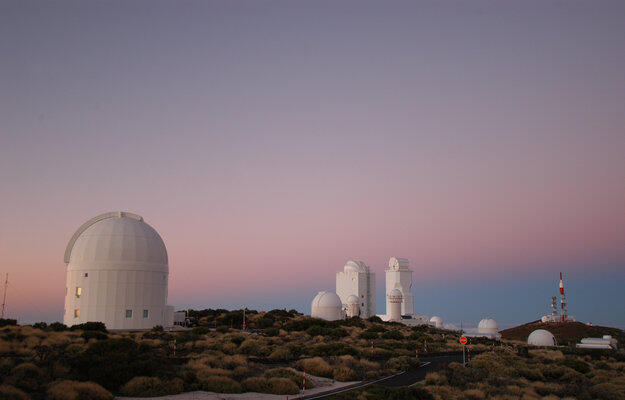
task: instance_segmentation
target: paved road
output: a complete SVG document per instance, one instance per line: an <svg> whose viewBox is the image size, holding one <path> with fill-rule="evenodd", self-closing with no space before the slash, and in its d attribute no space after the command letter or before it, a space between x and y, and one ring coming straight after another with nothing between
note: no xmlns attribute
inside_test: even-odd
<svg viewBox="0 0 625 400"><path fill-rule="evenodd" d="M462 362L462 354L453 354L455 355L450 355L431 357L418 357L422 364L419 368L407 371L401 375L397 375L379 383L379 385L388 387L411 386L424 379L427 373L438 370L441 366L453 362Z"/></svg>
<svg viewBox="0 0 625 400"><path fill-rule="evenodd" d="M293 399L301 399L305 400L322 399L338 394L362 388L374 384L388 387L411 386L424 379L427 373L435 371L443 365L453 362L462 362L462 354L455 354L451 355L447 355L431 357L419 357L421 364L420 368L402 372L373 381L362 382L330 391L302 397L293 397Z"/></svg>

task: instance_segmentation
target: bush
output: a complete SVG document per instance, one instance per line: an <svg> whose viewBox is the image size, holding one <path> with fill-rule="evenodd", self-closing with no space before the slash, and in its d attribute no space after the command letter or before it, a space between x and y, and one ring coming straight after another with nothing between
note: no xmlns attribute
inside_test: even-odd
<svg viewBox="0 0 625 400"><path fill-rule="evenodd" d="M251 392L264 393L268 393L268 380L264 378L258 377L252 377L244 380L242 384L246 391Z"/></svg>
<svg viewBox="0 0 625 400"><path fill-rule="evenodd" d="M307 352L312 356L330 356L351 355L358 356L358 351L351 346L344 343L339 343L336 342L332 343L320 344L308 349Z"/></svg>
<svg viewBox="0 0 625 400"><path fill-rule="evenodd" d="M382 319L380 317L376 316L372 316L368 318L367 321L375 323L383 323Z"/></svg>
<svg viewBox="0 0 625 400"><path fill-rule="evenodd" d="M107 333L106 325L102 322L86 322L86 323L74 325L70 327L70 331L80 330L87 331L97 331Z"/></svg>
<svg viewBox="0 0 625 400"><path fill-rule="evenodd" d="M191 330L191 334L198 336L203 335L210 333L211 329L207 326L197 326L199 327L195 327ZM229 328L225 327L226 328L225 332L227 332Z"/></svg>
<svg viewBox="0 0 625 400"><path fill-rule="evenodd" d="M303 375L291 369L283 368L277 368L265 372L264 376L267 378L277 377L290 379L295 384L300 387L303 381ZM314 387L314 382L310 379L305 379L305 388L310 389Z"/></svg>
<svg viewBox="0 0 625 400"><path fill-rule="evenodd" d="M404 338L403 334L398 330L393 330L382 333L381 337L384 339L401 340L405 339Z"/></svg>
<svg viewBox="0 0 625 400"><path fill-rule="evenodd" d="M261 317L263 318L259 318L255 323L255 326L260 329L271 328L274 324L274 319L266 317Z"/></svg>
<svg viewBox="0 0 625 400"><path fill-rule="evenodd" d="M271 360L278 361L282 361L289 360L293 358L293 355L288 347L278 347L267 357Z"/></svg>
<svg viewBox="0 0 625 400"><path fill-rule="evenodd" d="M268 386L269 390L268 393L279 395L297 394L299 392L299 388L294 382L287 378L273 377L268 379Z"/></svg>
<svg viewBox="0 0 625 400"><path fill-rule="evenodd" d="M11 372L8 382L13 384L19 388L28 392L34 392L39 389L44 380L44 374L42 370L34 364L30 363L24 363L16 366Z"/></svg>
<svg viewBox="0 0 625 400"><path fill-rule="evenodd" d="M311 375L329 378L333 378L333 370L331 366L324 360L320 357L315 357L313 358L303 359L298 362L297 365Z"/></svg>
<svg viewBox="0 0 625 400"><path fill-rule="evenodd" d="M270 328L265 329L263 333L267 336L273 337L274 336L278 336L279 334L279 329L274 327L270 327Z"/></svg>
<svg viewBox="0 0 625 400"><path fill-rule="evenodd" d="M367 340L373 340L378 338L378 333L369 331L364 331L359 334L360 339L361 338Z"/></svg>
<svg viewBox="0 0 625 400"><path fill-rule="evenodd" d="M31 325L34 327L32 328L44 330L47 328L48 324L45 322L38 322Z"/></svg>
<svg viewBox="0 0 625 400"><path fill-rule="evenodd" d="M15 319L10 319L0 318L0 327L11 326L16 326L17 324L17 320Z"/></svg>
<svg viewBox="0 0 625 400"><path fill-rule="evenodd" d="M115 338L94 342L86 350L71 361L74 373L82 380L88 380L96 382L112 391L116 391L124 384L136 376L153 376L160 370L161 366L166 365L165 358L163 354L145 344L140 345L128 338Z"/></svg>
<svg viewBox="0 0 625 400"><path fill-rule="evenodd" d="M338 328L331 329L328 334L331 337L336 339L346 337L349 335L347 331L344 329L340 327L336 327Z"/></svg>
<svg viewBox="0 0 625 400"><path fill-rule="evenodd" d="M53 322L48 326L51 330L56 332L65 331L69 329L67 326L59 322Z"/></svg>
<svg viewBox="0 0 625 400"><path fill-rule="evenodd" d="M563 365L573 369L578 372L584 374L588 373L591 369L589 364L579 359L568 358L563 361L562 362Z"/></svg>
<svg viewBox="0 0 625 400"><path fill-rule="evenodd" d="M324 328L318 325L314 325L306 329L306 333L311 336L316 336L325 334L324 333Z"/></svg>
<svg viewBox="0 0 625 400"><path fill-rule="evenodd" d="M9 385L0 385L0 399L5 400L28 400L31 398L21 390Z"/></svg>
<svg viewBox="0 0 625 400"><path fill-rule="evenodd" d="M344 366L338 366L333 369L333 379L337 381L352 381L356 379L356 374L353 370L348 367Z"/></svg>
<svg viewBox="0 0 625 400"><path fill-rule="evenodd" d="M216 327L216 331L219 333L225 333L229 332L230 328L227 326L223 325Z"/></svg>
<svg viewBox="0 0 625 400"><path fill-rule="evenodd" d="M170 381L162 382L158 377L135 377L125 384L120 391L124 396L145 397L171 395L181 393L184 389L183 382L178 377Z"/></svg>
<svg viewBox="0 0 625 400"><path fill-rule="evenodd" d="M211 376L200 380L202 390L220 393L240 393L243 391L242 387L239 383L232 379L227 377L221 376Z"/></svg>
<svg viewBox="0 0 625 400"><path fill-rule="evenodd" d="M89 341L90 339L103 340L107 339L108 338L107 334L104 333L99 331L84 331L81 335L81 336L85 341Z"/></svg>
<svg viewBox="0 0 625 400"><path fill-rule="evenodd" d="M112 400L113 396L111 393L98 384L91 382L81 382L65 380L53 383L47 391L48 400Z"/></svg>

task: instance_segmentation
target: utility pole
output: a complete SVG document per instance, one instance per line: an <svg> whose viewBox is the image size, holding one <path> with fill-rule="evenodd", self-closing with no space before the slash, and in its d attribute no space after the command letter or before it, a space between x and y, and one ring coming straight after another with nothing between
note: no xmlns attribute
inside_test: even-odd
<svg viewBox="0 0 625 400"><path fill-rule="evenodd" d="M245 327L246 307L244 307L243 312L243 321L242 330L245 331Z"/></svg>
<svg viewBox="0 0 625 400"><path fill-rule="evenodd" d="M8 273L6 273L4 288L3 300L1 313L0 318L4 319L5 314L6 300L6 296L8 284Z"/></svg>

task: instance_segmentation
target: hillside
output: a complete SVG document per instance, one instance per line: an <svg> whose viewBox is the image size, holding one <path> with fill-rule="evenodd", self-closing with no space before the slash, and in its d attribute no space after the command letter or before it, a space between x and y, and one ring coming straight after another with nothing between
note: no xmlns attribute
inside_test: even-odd
<svg viewBox="0 0 625 400"><path fill-rule="evenodd" d="M556 338L559 344L579 343L580 340L585 337L601 337L604 335L611 335L618 340L619 349L625 346L625 333L622 329L599 326L591 326L578 322L556 323L543 323L539 321L535 321L512 328L501 331L502 337L509 340L518 340L525 341L530 333L537 329L545 329L552 333Z"/></svg>

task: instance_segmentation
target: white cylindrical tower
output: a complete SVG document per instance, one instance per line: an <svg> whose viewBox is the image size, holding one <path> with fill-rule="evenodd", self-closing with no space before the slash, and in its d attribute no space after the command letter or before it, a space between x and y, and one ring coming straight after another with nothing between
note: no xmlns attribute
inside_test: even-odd
<svg viewBox="0 0 625 400"><path fill-rule="evenodd" d="M389 321L393 321L397 322L401 321L401 309L402 301L403 297L401 291L398 289L393 289L388 296L388 301L390 306L389 313Z"/></svg>
<svg viewBox="0 0 625 400"><path fill-rule="evenodd" d="M386 277L387 313L390 307L389 298L388 296L393 289L399 289L403 297L401 308L401 315L414 315L414 299L411 291L412 285L412 270L410 270L410 264L407 258L391 257L389 260L388 269L385 270Z"/></svg>
<svg viewBox="0 0 625 400"><path fill-rule="evenodd" d="M346 311L347 317L356 317L360 315L360 312L359 301L358 297L354 295L350 295L347 299L346 305Z"/></svg>
<svg viewBox="0 0 625 400"><path fill-rule="evenodd" d="M336 293L327 291L321 291L316 295L311 304L311 316L314 318L318 318L330 321L339 320L344 318L344 315L342 303L339 297Z"/></svg>
<svg viewBox="0 0 625 400"><path fill-rule="evenodd" d="M168 257L164 243L159 234L138 215L124 212L110 212L96 217L88 221L77 230L67 245L64 259L67 265L64 323L69 326L86 322L103 322L108 329L150 329L156 325L173 326L173 308L167 305L168 283Z"/></svg>

